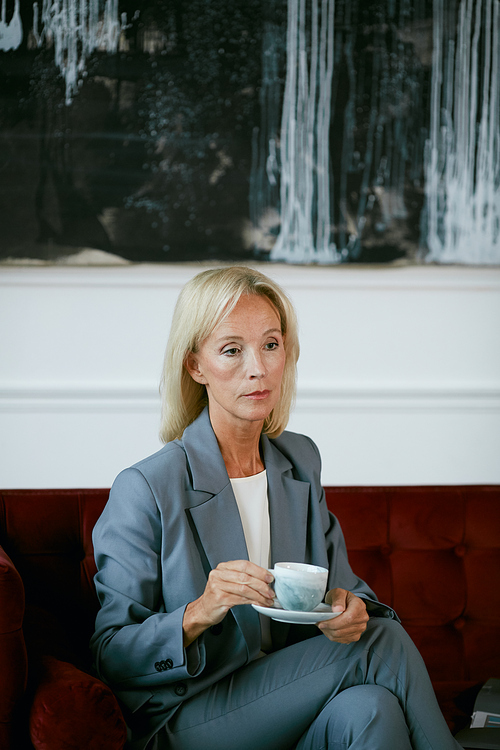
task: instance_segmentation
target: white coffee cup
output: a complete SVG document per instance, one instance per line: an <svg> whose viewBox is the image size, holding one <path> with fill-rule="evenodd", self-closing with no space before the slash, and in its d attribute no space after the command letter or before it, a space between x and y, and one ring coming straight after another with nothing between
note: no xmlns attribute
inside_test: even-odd
<svg viewBox="0 0 500 750"><path fill-rule="evenodd" d="M274 588L278 601L284 609L298 611L311 611L322 602L326 589L328 574L328 570L322 567L310 564L289 562L278 562L270 571L274 576Z"/></svg>

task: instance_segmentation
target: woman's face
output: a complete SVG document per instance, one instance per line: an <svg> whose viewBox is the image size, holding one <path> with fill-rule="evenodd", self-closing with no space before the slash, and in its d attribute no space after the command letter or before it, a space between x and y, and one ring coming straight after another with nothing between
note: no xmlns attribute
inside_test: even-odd
<svg viewBox="0 0 500 750"><path fill-rule="evenodd" d="M255 295L243 295L227 318L217 326L208 338L204 340L197 353L191 353L187 358L186 367L195 381L206 386L212 424L237 428L257 422L263 422L275 406L279 398L282 376L286 358L279 316L267 298Z"/></svg>

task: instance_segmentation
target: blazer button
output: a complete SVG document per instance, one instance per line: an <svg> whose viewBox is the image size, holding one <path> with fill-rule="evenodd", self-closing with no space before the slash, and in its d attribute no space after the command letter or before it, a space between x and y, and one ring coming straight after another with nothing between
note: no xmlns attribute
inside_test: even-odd
<svg viewBox="0 0 500 750"><path fill-rule="evenodd" d="M213 625L210 629L212 635L217 636L221 634L223 630L223 626L222 623L220 623Z"/></svg>
<svg viewBox="0 0 500 750"><path fill-rule="evenodd" d="M185 684L181 683L180 683L175 686L175 694L180 697L184 696L187 692L187 688Z"/></svg>
<svg viewBox="0 0 500 750"><path fill-rule="evenodd" d="M173 665L173 661L170 659L166 659L168 660L162 660L158 662L156 662L154 666L155 666L156 671L160 672L172 669Z"/></svg>

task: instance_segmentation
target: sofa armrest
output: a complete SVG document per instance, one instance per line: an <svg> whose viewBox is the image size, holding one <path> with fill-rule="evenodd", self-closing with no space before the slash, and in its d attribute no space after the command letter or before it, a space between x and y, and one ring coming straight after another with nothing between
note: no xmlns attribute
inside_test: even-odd
<svg viewBox="0 0 500 750"><path fill-rule="evenodd" d="M35 750L71 748L75 750L121 750L126 742L127 731L125 722L116 698L108 686L95 677L79 669L74 665L51 656L42 657L40 678L37 684L30 712L29 723L30 738Z"/></svg>
<svg viewBox="0 0 500 750"><path fill-rule="evenodd" d="M26 688L28 668L26 648L22 629L25 604L24 586L19 573L4 549L0 545L0 673L2 677L0 684L0 747L8 749L14 747L13 728L13 717Z"/></svg>

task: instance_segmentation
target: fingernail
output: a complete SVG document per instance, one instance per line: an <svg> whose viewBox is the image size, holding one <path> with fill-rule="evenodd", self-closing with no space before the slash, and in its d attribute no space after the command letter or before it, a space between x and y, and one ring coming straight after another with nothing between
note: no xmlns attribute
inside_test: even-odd
<svg viewBox="0 0 500 750"><path fill-rule="evenodd" d="M272 575L268 574L266 577L266 582L270 583L274 581L274 577Z"/></svg>

